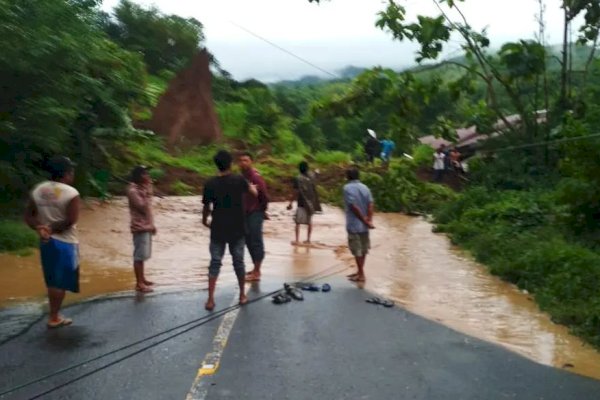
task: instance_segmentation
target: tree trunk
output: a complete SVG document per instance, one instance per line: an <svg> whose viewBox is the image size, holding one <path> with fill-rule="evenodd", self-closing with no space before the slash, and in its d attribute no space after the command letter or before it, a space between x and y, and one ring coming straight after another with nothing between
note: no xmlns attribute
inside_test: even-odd
<svg viewBox="0 0 600 400"><path fill-rule="evenodd" d="M560 108L561 112L566 111L567 107L567 70L569 65L568 56L568 42L569 20L569 13L568 6L564 3L564 16L563 39L562 59L561 72L561 80L560 103Z"/></svg>

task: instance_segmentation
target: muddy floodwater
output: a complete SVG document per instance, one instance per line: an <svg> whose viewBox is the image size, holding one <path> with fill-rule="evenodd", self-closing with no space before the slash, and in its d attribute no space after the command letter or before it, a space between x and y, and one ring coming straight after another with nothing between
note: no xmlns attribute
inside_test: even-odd
<svg viewBox="0 0 600 400"><path fill-rule="evenodd" d="M410 311L464 333L498 344L540 363L568 369L574 372L600 379L600 353L570 334L565 327L552 323L549 317L539 310L529 295L489 274L485 268L451 245L445 236L433 233L431 224L420 218L391 214L380 214L375 217L376 228L372 233L372 251L367 260L367 281L363 288L392 299ZM147 276L157 283L156 292L191 289L204 290L207 285L208 246L209 232L201 226L199 197L173 197L155 200L155 212L158 231L153 248L154 254L147 267ZM316 215L312 246L294 247L290 245L293 234L290 211L286 211L283 204L273 204L265 229L267 255L263 269L264 279L271 281L298 280L308 276L344 275L351 271L353 261L346 246L343 211L327 206L323 215ZM88 203L83 211L79 227L81 243L81 294L68 296L69 303L105 294L124 293L129 296L133 287L133 274L130 267L132 250L126 203L122 198L104 204ZM37 255L22 257L0 254L0 317L2 321L19 321L22 314L39 313L44 303L44 287ZM227 255L219 284L233 283L235 277ZM10 329L0 322L0 331Z"/></svg>

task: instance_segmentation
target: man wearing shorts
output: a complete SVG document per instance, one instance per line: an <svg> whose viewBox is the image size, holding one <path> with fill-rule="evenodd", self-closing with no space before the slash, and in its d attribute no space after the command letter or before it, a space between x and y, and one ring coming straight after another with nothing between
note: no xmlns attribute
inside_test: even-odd
<svg viewBox="0 0 600 400"><path fill-rule="evenodd" d="M209 268L209 291L205 309L211 311L215 308L214 294L225 250L227 246L232 257L234 270L237 277L239 288L239 304L243 305L248 302L245 292L245 270L244 257L246 228L245 223L244 196L247 192L256 197L258 193L256 185L250 183L240 175L233 174L231 169L232 155L224 150L220 150L213 159L220 173L205 183L203 195L203 225L210 228L210 242L209 249L211 258ZM209 224L208 216L213 216Z"/></svg>
<svg viewBox="0 0 600 400"><path fill-rule="evenodd" d="M152 209L152 198L153 194L152 181L147 168L143 166L135 166L130 175L131 182L127 189L127 193L130 216L130 227L133 237L134 251L133 255L134 263L134 270L136 282L135 290L142 293L148 293L154 291L151 287L154 283L146 279L145 274L145 262L150 259L152 251L152 238L157 232L154 223Z"/></svg>
<svg viewBox="0 0 600 400"><path fill-rule="evenodd" d="M309 166L306 161L302 161L298 166L300 174L293 180L293 192L287 209L291 210L295 200L297 203L297 209L294 219L295 225L295 241L291 243L295 245L299 244L300 228L301 225L307 225L307 240L303 243L310 244L312 232L312 216L317 212L322 211L314 180L309 173Z"/></svg>
<svg viewBox="0 0 600 400"><path fill-rule="evenodd" d="M346 218L346 227L348 234L348 243L350 251L355 258L358 269L357 273L351 274L349 277L351 281L360 282L365 282L364 268L366 257L370 248L370 243L369 230L374 228L373 221L373 198L371 192L368 187L359 181L359 172L357 168L352 167L347 170L346 174L348 182L343 189Z"/></svg>
<svg viewBox="0 0 600 400"><path fill-rule="evenodd" d="M40 238L40 249L41 261L49 303L49 318L47 324L48 328L57 328L69 325L74 321L59 314L66 291L79 293L79 263L78 240L76 225L79 215L79 193L72 185L74 181L74 164L67 157L55 157L48 161L48 169L51 175L51 180L38 184L31 193L25 216L26 223L37 232Z"/></svg>

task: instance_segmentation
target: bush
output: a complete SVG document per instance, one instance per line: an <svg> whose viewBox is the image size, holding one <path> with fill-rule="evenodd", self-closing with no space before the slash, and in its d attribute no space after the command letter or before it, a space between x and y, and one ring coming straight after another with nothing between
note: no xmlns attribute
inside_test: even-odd
<svg viewBox="0 0 600 400"><path fill-rule="evenodd" d="M171 185L171 189L174 194L178 196L186 196L193 195L194 193L194 188L191 186L181 181L177 180Z"/></svg>
<svg viewBox="0 0 600 400"><path fill-rule="evenodd" d="M10 220L0 220L0 251L14 251L37 246L39 239L33 230L32 230L22 222Z"/></svg>
<svg viewBox="0 0 600 400"><path fill-rule="evenodd" d="M440 207L435 214L439 229L448 233L452 241L469 250L477 260L488 265L492 273L533 293L541 308L549 312L555 321L566 325L595 345L600 347L600 268L600 254L569 240L563 236L561 226L557 224L557 214L562 210L555 206L553 194L539 191L490 191L486 188L478 187L465 191L454 200Z"/></svg>
<svg viewBox="0 0 600 400"><path fill-rule="evenodd" d="M315 162L321 165L342 164L347 164L352 160L349 154L344 152L338 151L329 151L327 152L319 152L314 155Z"/></svg>
<svg viewBox="0 0 600 400"><path fill-rule="evenodd" d="M155 181L158 180L162 178L166 175L166 171L164 169L158 168L152 168L149 172L150 177Z"/></svg>
<svg viewBox="0 0 600 400"><path fill-rule="evenodd" d="M455 193L449 188L439 185L423 182L416 177L412 163L407 161L393 162L387 171L369 171L362 173L361 180L372 190L377 210L388 212L404 212L411 213L416 212L429 213L441 204L449 201L455 197Z"/></svg>
<svg viewBox="0 0 600 400"><path fill-rule="evenodd" d="M433 163L433 155L435 151L433 148L427 145L418 145L413 151L412 155L414 163L419 167L424 166L431 166Z"/></svg>

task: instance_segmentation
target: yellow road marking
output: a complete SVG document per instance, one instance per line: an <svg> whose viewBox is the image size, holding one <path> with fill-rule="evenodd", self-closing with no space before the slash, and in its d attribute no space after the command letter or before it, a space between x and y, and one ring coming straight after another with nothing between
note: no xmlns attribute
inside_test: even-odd
<svg viewBox="0 0 600 400"><path fill-rule="evenodd" d="M212 350L206 354L198 371L196 377L188 394L185 400L202 400L206 397L207 393L206 389L203 385L202 377L207 376L214 375L217 371L219 367L221 358L227 344L229 336L236 319L239 312L239 308L225 314L221 323L213 340ZM233 300L232 305L237 304L237 294Z"/></svg>

